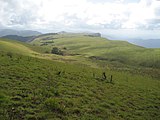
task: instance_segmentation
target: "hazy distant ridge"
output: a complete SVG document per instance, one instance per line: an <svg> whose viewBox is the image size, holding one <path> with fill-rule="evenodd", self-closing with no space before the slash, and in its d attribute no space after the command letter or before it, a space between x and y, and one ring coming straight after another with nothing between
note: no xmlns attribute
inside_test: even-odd
<svg viewBox="0 0 160 120"><path fill-rule="evenodd" d="M0 32L0 37L8 35L16 35L25 37L28 36L34 36L42 34L41 32L29 30L20 30L6 29L1 29Z"/></svg>
<svg viewBox="0 0 160 120"><path fill-rule="evenodd" d="M132 40L129 40L129 42L134 44L148 48L160 48L160 39L144 39L146 40L140 39L136 39Z"/></svg>

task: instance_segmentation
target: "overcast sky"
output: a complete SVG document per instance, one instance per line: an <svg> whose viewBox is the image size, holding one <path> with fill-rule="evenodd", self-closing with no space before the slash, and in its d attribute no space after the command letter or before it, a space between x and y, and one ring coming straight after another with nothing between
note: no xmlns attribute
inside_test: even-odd
<svg viewBox="0 0 160 120"><path fill-rule="evenodd" d="M41 30L45 31L54 30L60 30L91 31L98 30L102 32L105 30L129 29L149 31L156 31L160 32L160 0L0 0L0 28L28 29Z"/></svg>

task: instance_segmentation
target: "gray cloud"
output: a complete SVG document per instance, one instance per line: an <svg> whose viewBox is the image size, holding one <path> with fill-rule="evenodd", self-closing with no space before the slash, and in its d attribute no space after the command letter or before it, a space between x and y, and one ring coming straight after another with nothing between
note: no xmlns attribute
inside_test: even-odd
<svg viewBox="0 0 160 120"><path fill-rule="evenodd" d="M160 29L160 19L151 19L147 20L147 29L154 29L152 28L156 29Z"/></svg>
<svg viewBox="0 0 160 120"><path fill-rule="evenodd" d="M97 3L104 3L109 2L113 2L113 0L87 0L88 2Z"/></svg>
<svg viewBox="0 0 160 120"><path fill-rule="evenodd" d="M125 3L136 3L140 2L140 0L124 0Z"/></svg>
<svg viewBox="0 0 160 120"><path fill-rule="evenodd" d="M149 6L147 7L151 6L151 5L153 1L151 0L145 0L146 4L146 6Z"/></svg>
<svg viewBox="0 0 160 120"><path fill-rule="evenodd" d="M149 19L148 18L147 23L152 24L160 24L160 19Z"/></svg>
<svg viewBox="0 0 160 120"><path fill-rule="evenodd" d="M128 3L137 3L141 1L139 0L87 0L88 2L97 3L104 3L111 2L115 2Z"/></svg>
<svg viewBox="0 0 160 120"><path fill-rule="evenodd" d="M131 13L127 11L123 13L126 18L117 18L118 15L114 17L115 16L110 16L113 18L103 18L105 15L107 11L102 11L104 12L104 16L97 16L98 20L102 18L103 19L113 19L109 22L104 20L106 22L100 23L100 22L96 24L88 24L88 18L77 16L80 14L76 11L74 14L70 14L66 11L65 15L64 13L59 17L63 18L62 20L58 21L57 22L55 17L52 21L52 19L46 23L45 19L42 17L40 12L38 11L42 9L41 0L35 2L31 2L35 0L0 0L0 28L11 27L29 28L34 29L42 28L51 29L59 29L63 28L82 29L116 29L121 28L123 23L127 22L127 17L129 20L129 17ZM139 29L160 29L160 20L156 18L154 19L146 20L146 24L141 24L137 23ZM96 5L96 3L101 3L101 4L109 2L113 2L113 0L88 0L86 1L91 2ZM141 1L139 0L125 0L121 2L124 3L137 3ZM155 9L155 13L156 17L160 16L160 8L158 7L156 8ZM146 0L146 4L147 6L151 6L152 4L152 0ZM90 18L91 20L94 19L94 15L93 18ZM98 22L95 19L94 22ZM90 12L89 15L87 16L90 16ZM96 9L99 10L99 8ZM112 11L113 10L109 11L112 12ZM111 13L106 14L109 15L109 14ZM119 1L121 0L116 0ZM92 17L92 12L91 15Z"/></svg>
<svg viewBox="0 0 160 120"><path fill-rule="evenodd" d="M103 28L108 29L118 29L122 27L122 22L119 21L119 20L115 20L113 21L109 22L111 23L103 24Z"/></svg>
<svg viewBox="0 0 160 120"><path fill-rule="evenodd" d="M2 0L0 1L1 5L0 4L1 10L0 15L1 19L0 23L6 26L7 28L7 26L18 25L26 25L37 20L40 17L37 14L37 9L39 9L38 6L37 6L33 4L33 5L27 2L28 1L21 0L23 1L15 0Z"/></svg>
<svg viewBox="0 0 160 120"><path fill-rule="evenodd" d="M160 18L160 7L158 7L155 9L155 13L157 17L158 15Z"/></svg>

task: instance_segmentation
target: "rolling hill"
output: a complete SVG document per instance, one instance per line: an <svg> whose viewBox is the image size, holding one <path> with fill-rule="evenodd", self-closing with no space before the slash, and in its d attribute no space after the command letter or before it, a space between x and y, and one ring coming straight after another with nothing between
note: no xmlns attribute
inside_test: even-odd
<svg viewBox="0 0 160 120"><path fill-rule="evenodd" d="M5 35L7 36L3 36L0 38L13 39L11 40L16 40L24 42L29 42L36 38L36 36L30 36L24 37L16 35Z"/></svg>
<svg viewBox="0 0 160 120"><path fill-rule="evenodd" d="M25 37L28 36L34 36L42 34L41 33L37 31L27 30L20 30L6 29L0 29L0 37L8 35L16 35Z"/></svg>
<svg viewBox="0 0 160 120"><path fill-rule="evenodd" d="M38 46L35 46L28 44L27 43L15 40L8 39L4 38L0 38L0 50L2 51L9 52L13 53L18 54L29 56L33 56L43 54L45 53L46 49Z"/></svg>
<svg viewBox="0 0 160 120"><path fill-rule="evenodd" d="M15 120L31 120L60 119L68 120L72 119L97 120L97 119L102 120L106 119L111 120L116 120L151 119L158 120L160 117L159 109L160 103L160 72L159 67L154 66L155 64L160 65L155 61L159 59L159 49L148 49L130 44L126 42L116 41L112 41L99 37L87 36L83 34L70 34L66 33L64 34L60 34L40 36L31 42L30 44L13 40L4 39L0 38L0 118L6 120L10 119ZM51 54L50 52L54 46L63 52L63 55ZM136 64L138 62L143 63L144 61L147 65ZM135 63L129 62L135 59ZM127 70L131 68L131 72ZM114 60L110 59L117 58Z"/></svg>
<svg viewBox="0 0 160 120"><path fill-rule="evenodd" d="M149 49L134 45L129 43L125 41L114 41L99 37L86 36L85 34L76 34L66 33L64 34L60 34L50 35L39 37L38 37L31 42L31 44L37 45L42 47L48 49L48 51L52 51L50 50L54 47L60 48L59 49L64 52L64 55L69 56L73 56L81 58L87 58L110 62L111 63L115 64L115 62L119 64L124 64L142 66L149 67L160 68L160 49Z"/></svg>

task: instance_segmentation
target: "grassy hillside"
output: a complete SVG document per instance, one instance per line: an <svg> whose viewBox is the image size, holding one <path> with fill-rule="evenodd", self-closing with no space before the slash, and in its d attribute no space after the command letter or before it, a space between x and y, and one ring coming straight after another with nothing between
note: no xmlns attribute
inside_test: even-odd
<svg viewBox="0 0 160 120"><path fill-rule="evenodd" d="M134 63L135 66L127 66L132 64L128 62L124 63L120 61L111 61L107 59L107 55L109 59L110 59L119 55L126 53L124 56L128 56L128 61L132 58L126 50L130 51L130 53L135 53L140 56L140 58L135 58L141 62L141 55L145 53L144 60L148 64L155 64L154 58L149 56L156 54L159 56L159 49L147 49L132 45L126 42L112 41L97 37L91 37L80 34L60 34L62 35L47 36L43 36L33 41L34 46L25 43L4 39L0 39L0 118L3 120L46 120L57 119L70 120L78 119L91 120L89 119L98 120L103 120L107 119L112 120L135 120L133 119L142 120L140 119L149 120L151 119L158 120L160 117L159 109L160 111L160 72L159 68L155 69L153 65L148 68L141 67L136 63ZM50 50L56 46L66 54L63 55L45 54L46 50ZM120 64L124 64L119 67L112 67L112 64L116 66ZM152 63L148 63L146 60L147 56ZM112 53L116 53L116 51L119 53L109 57ZM47 40L51 37L55 37L51 40ZM45 45L41 45L45 40ZM57 61L66 61L64 62L55 62ZM105 80L104 72L105 72L106 78ZM138 52L133 52L132 49L136 51ZM107 46L107 50L105 51L106 46ZM53 41L51 42L46 42L47 41ZM111 79L111 74L112 76L112 82Z"/></svg>
<svg viewBox="0 0 160 120"><path fill-rule="evenodd" d="M0 38L0 50L2 50L6 51L20 54L24 55L28 55L32 56L36 54L45 53L46 50L43 48L38 46L34 46L26 43L14 40L7 39L3 38Z"/></svg>
<svg viewBox="0 0 160 120"><path fill-rule="evenodd" d="M50 52L53 47L57 47L62 50L65 54L65 55L72 56L79 59L80 61L80 58L88 58L93 59L106 61L115 64L115 62L122 64L126 64L135 66L142 66L149 67L160 68L160 49L149 49L130 44L130 43L123 41L114 41L108 40L104 38L98 37L92 37L82 34L72 34L66 33L64 34L50 35L44 36L37 38L33 41L32 40L32 44L41 46L49 50Z"/></svg>
<svg viewBox="0 0 160 120"><path fill-rule="evenodd" d="M38 46L34 46L26 43L14 40L7 39L1 38L0 39L0 51L4 51L8 53L9 54L13 54L13 53L22 55L35 57L45 59L53 59L56 57L54 56L45 54L46 50L47 49Z"/></svg>
<svg viewBox="0 0 160 120"><path fill-rule="evenodd" d="M28 56L30 56L43 59L47 59L55 61L67 62L72 63L81 64L85 64L93 66L97 66L95 64L91 62L86 60L87 59L83 59L79 60L79 58L75 58L74 56L65 56L65 57L53 54L48 54L48 52L50 48L43 47L34 45L32 45L22 42L14 40L7 39L1 38L0 39L0 51L4 51L8 53L8 54L12 54L14 53L23 55ZM85 62L85 63L82 62L86 61Z"/></svg>
<svg viewBox="0 0 160 120"><path fill-rule="evenodd" d="M159 94L160 86L160 81L151 77L146 76L142 76L125 72L120 72L105 70L107 76L107 80L103 79L102 73L104 70L99 69L95 69L85 66L74 65L63 63L55 62L48 60L34 58L13 53L10 57L5 50L0 52L0 118L3 120L9 120L7 119L16 120L23 119L27 120L62 119L66 120L75 119L79 119L90 120L88 119L98 120L96 119L102 120L107 119L111 120L115 119L116 120L149 119L159 120L160 116L159 110L160 108L160 92ZM110 75L113 75L113 80L110 84Z"/></svg>
<svg viewBox="0 0 160 120"><path fill-rule="evenodd" d="M5 51L10 52L17 53L25 55L30 55L35 53L37 53L33 51L27 47L22 44L18 43L20 42L14 41L11 42L4 39L2 40L1 38L0 43L0 49Z"/></svg>

